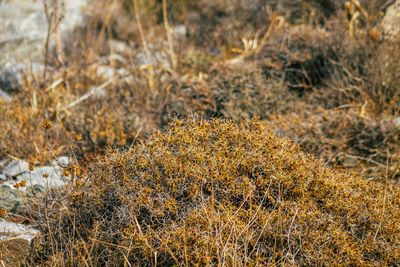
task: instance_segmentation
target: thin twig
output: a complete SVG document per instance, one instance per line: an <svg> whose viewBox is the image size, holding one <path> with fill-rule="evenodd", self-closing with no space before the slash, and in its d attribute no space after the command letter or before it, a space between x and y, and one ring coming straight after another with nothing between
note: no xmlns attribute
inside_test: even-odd
<svg viewBox="0 0 400 267"><path fill-rule="evenodd" d="M132 149L133 145L135 142L142 129L142 127L140 127L138 131L135 136L135 137L130 146L128 151L130 151Z"/></svg>
<svg viewBox="0 0 400 267"><path fill-rule="evenodd" d="M176 70L177 64L177 60L176 55L174 51L173 40L172 41L171 30L168 21L167 13L167 9L166 0L163 0L162 5L163 3L163 15L164 25L168 41L170 57L171 57L172 65L174 70Z"/></svg>
<svg viewBox="0 0 400 267"><path fill-rule="evenodd" d="M390 0L388 1L379 8L379 10L385 12L387 8L391 5L395 3L395 0Z"/></svg>
<svg viewBox="0 0 400 267"><path fill-rule="evenodd" d="M54 244L53 238L50 225L49 220L47 207L48 203L48 200L46 196L45 198L45 204L44 208L45 214L46 222L49 232L50 241L52 246L53 251L56 251Z"/></svg>
<svg viewBox="0 0 400 267"><path fill-rule="evenodd" d="M346 156L351 158L358 159L359 159L373 163L381 167L385 167L387 166L383 164L371 159L365 157L357 156L349 154L346 154Z"/></svg>
<svg viewBox="0 0 400 267"><path fill-rule="evenodd" d="M43 83L47 82L46 81L49 61L49 48L50 38L53 33L56 45L57 57L60 63L64 63L62 56L62 51L61 44L59 40L58 32L60 24L64 16L65 5L63 0L61 2L61 11L59 11L58 6L58 0L51 0L52 11L50 9L47 0L43 0L44 10L46 18L48 25L45 43L45 57L44 62Z"/></svg>
<svg viewBox="0 0 400 267"><path fill-rule="evenodd" d="M290 240L290 236L292 227L298 212L298 209L296 209L296 211L294 215L291 223L289 227L288 234L288 249L289 251L287 252L291 253Z"/></svg>
<svg viewBox="0 0 400 267"><path fill-rule="evenodd" d="M45 46L45 56L44 63L43 82L47 81L46 80L46 77L48 65L49 44L50 36L51 36L52 22L52 16L50 13L49 8L47 2L47 0L43 0L45 14L48 25L46 37Z"/></svg>
<svg viewBox="0 0 400 267"><path fill-rule="evenodd" d="M383 221L385 217L386 206L387 194L388 181L389 171L389 163L390 153L388 152L389 155L387 156L386 163L386 168L385 183L385 187L383 200L382 209L382 213L380 217L380 222L375 234L374 238L374 242L376 239L379 231L382 227Z"/></svg>
<svg viewBox="0 0 400 267"><path fill-rule="evenodd" d="M100 90L105 88L111 84L114 80L115 79L111 79L100 85L101 86L91 88L87 93L76 100L72 102L63 108L63 110L65 110L75 106L87 99L93 95Z"/></svg>
<svg viewBox="0 0 400 267"><path fill-rule="evenodd" d="M144 50L148 61L150 61L151 57L150 53L144 33L143 26L142 26L140 14L137 0L133 0L134 6L135 15L138 27L139 32L143 47ZM148 73L149 75L148 80L150 89L152 94L154 94L154 71L153 66L150 65L148 68Z"/></svg>

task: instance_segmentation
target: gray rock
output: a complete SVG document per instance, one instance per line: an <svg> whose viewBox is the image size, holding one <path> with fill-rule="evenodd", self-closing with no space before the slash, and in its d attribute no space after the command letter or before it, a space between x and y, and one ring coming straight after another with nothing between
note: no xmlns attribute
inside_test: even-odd
<svg viewBox="0 0 400 267"><path fill-rule="evenodd" d="M43 70L44 46L48 27L46 17L44 11L43 1L21 0L8 0L6 1L0 1L0 64L0 81L0 87L7 92L20 89L22 74L27 72L29 62L33 75L40 75ZM70 32L77 26L83 24L85 17L82 8L87 4L89 0L64 0L65 6L65 17L62 21L59 28L59 35L61 40L67 37ZM52 37L51 39L51 46L55 45ZM61 0L57 0L61 8Z"/></svg>
<svg viewBox="0 0 400 267"><path fill-rule="evenodd" d="M119 53L123 54L128 52L131 51L132 51L132 49L126 42L115 40L110 40L110 45L115 53Z"/></svg>
<svg viewBox="0 0 400 267"><path fill-rule="evenodd" d="M14 187L4 186L1 183L0 188L0 209L6 210L9 213L19 214L25 210L27 201L29 201L32 197L37 196L44 192L44 188L37 185L28 189L24 191L20 190L16 190Z"/></svg>
<svg viewBox="0 0 400 267"><path fill-rule="evenodd" d="M384 33L386 37L384 38L391 40L395 40L399 37L400 29L400 1L396 0L394 4L390 5L387 9L384 17L381 23Z"/></svg>
<svg viewBox="0 0 400 267"><path fill-rule="evenodd" d="M168 50L168 42L161 42L157 43L149 42L148 45L149 53L150 51L149 56L143 51L136 54L136 61L140 68L146 68L149 66L164 66L168 68L172 67L171 66L170 60L171 62L170 56Z"/></svg>
<svg viewBox="0 0 400 267"><path fill-rule="evenodd" d="M26 204L26 202L27 196L25 192L19 192L8 187L0 186L0 209L6 210L7 212L12 213L19 213L23 211Z"/></svg>
<svg viewBox="0 0 400 267"><path fill-rule="evenodd" d="M10 222L0 221L0 241L1 251L7 251L7 253L0 253L0 261L2 264L2 266L21 266L26 264L26 260L29 255L30 254L33 240L40 234L38 230L19 224Z"/></svg>
<svg viewBox="0 0 400 267"><path fill-rule="evenodd" d="M17 190L24 192L28 190L32 187L37 186L46 190L51 188L55 188L60 187L66 184L66 181L62 177L61 168L58 166L45 166L43 167L36 167L33 171L29 171L22 173L17 176L15 180L7 181L2 184L2 186L7 186L12 189L16 189L14 185L23 181L27 182L25 187L21 187ZM46 173L47 177L43 177Z"/></svg>
<svg viewBox="0 0 400 267"><path fill-rule="evenodd" d="M5 88L8 92L13 91L18 89L22 84L23 71L26 69L24 65L20 63L11 64L10 62L6 62L3 67L0 68L0 87Z"/></svg>
<svg viewBox="0 0 400 267"><path fill-rule="evenodd" d="M112 60L119 63L127 63L127 59L121 55L116 53L114 53L106 56L102 56L99 61L98 63L102 65L110 65L110 61Z"/></svg>
<svg viewBox="0 0 400 267"><path fill-rule="evenodd" d="M3 172L3 174L9 177L14 177L24 172L29 171L29 163L25 161L22 161L12 160L8 165L4 167Z"/></svg>
<svg viewBox="0 0 400 267"><path fill-rule="evenodd" d="M5 88L7 92L17 91L21 88L24 75L28 75L28 69L29 69L27 64L19 63L14 63L6 62L3 67L0 68L0 87ZM31 72L36 75L44 71L44 65L41 63L34 62L30 64Z"/></svg>
<svg viewBox="0 0 400 267"><path fill-rule="evenodd" d="M119 76L119 77L123 77L129 75L129 71L123 68L115 69L107 65L99 65L96 70L96 74L104 79L109 80L113 79Z"/></svg>
<svg viewBox="0 0 400 267"><path fill-rule="evenodd" d="M59 165L51 166L36 167L31 172L29 169L29 165L27 162L23 161L12 160L11 162L4 164L6 165L1 174L0 172L0 179L4 181L0 185L0 208L12 213L18 213L22 212L27 201L33 196L44 192L52 188L56 188L65 185L66 181L62 178L62 170L60 165L65 166L70 162L70 159L66 157L61 157L57 159ZM15 185L23 181L27 184L23 187L16 188Z"/></svg>
<svg viewBox="0 0 400 267"><path fill-rule="evenodd" d="M62 156L57 158L51 162L51 165L56 166L66 167L67 165L72 163L73 162L72 159L66 156Z"/></svg>
<svg viewBox="0 0 400 267"><path fill-rule="evenodd" d="M113 79L116 75L115 70L109 66L104 66L104 65L102 66L98 66L96 72L97 75L103 78L108 80Z"/></svg>
<svg viewBox="0 0 400 267"><path fill-rule="evenodd" d="M7 101L11 101L11 98L7 93L0 89L0 100L2 99Z"/></svg>
<svg viewBox="0 0 400 267"><path fill-rule="evenodd" d="M62 168L67 166L73 162L71 158L63 156L52 161L53 166L47 166L35 167L31 172L29 169L29 163L25 161L12 160L9 162L5 160L1 161L0 164L5 165L5 166L2 172L0 170L0 180L4 181L1 185L2 188L8 188L2 193L6 194L8 189L12 191L17 191L26 192L35 188L35 191L45 191L51 188L59 187L65 185L67 181L63 177L62 172ZM20 183L25 180L26 186L18 188L13 187L18 183ZM15 206L13 202L10 206ZM3 199L7 199L6 195ZM0 201L0 208L1 206L1 199Z"/></svg>
<svg viewBox="0 0 400 267"><path fill-rule="evenodd" d="M174 33L179 36L186 36L187 32L187 28L183 25L178 25L174 27L173 30Z"/></svg>
<svg viewBox="0 0 400 267"><path fill-rule="evenodd" d="M398 117L397 117L394 119L393 120L394 125L398 128L400 128L400 116Z"/></svg>
<svg viewBox="0 0 400 267"><path fill-rule="evenodd" d="M22 238L28 240L29 242L33 240L39 233L39 231L35 229L19 224L10 222L0 221L0 240L5 241L3 240L8 240L12 238Z"/></svg>
<svg viewBox="0 0 400 267"><path fill-rule="evenodd" d="M11 161L7 158L6 158L0 161L0 170L2 170L7 164L8 166L8 162Z"/></svg>

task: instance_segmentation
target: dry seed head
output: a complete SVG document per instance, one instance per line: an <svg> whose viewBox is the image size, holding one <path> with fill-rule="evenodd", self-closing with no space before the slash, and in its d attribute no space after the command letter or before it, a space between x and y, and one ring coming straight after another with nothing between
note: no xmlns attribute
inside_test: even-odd
<svg viewBox="0 0 400 267"><path fill-rule="evenodd" d="M383 37L381 32L378 30L374 28L369 31L369 37L373 40L377 42L381 41Z"/></svg>
<svg viewBox="0 0 400 267"><path fill-rule="evenodd" d="M34 166L31 162L28 167L29 170L32 171L34 170Z"/></svg>
<svg viewBox="0 0 400 267"><path fill-rule="evenodd" d="M45 172L42 176L45 178L48 178L49 175L46 173Z"/></svg>
<svg viewBox="0 0 400 267"><path fill-rule="evenodd" d="M51 128L53 125L49 120L44 120L42 124L42 127L46 129L46 130Z"/></svg>
<svg viewBox="0 0 400 267"><path fill-rule="evenodd" d="M80 167L74 163L73 163L70 165L72 170L76 170Z"/></svg>
<svg viewBox="0 0 400 267"><path fill-rule="evenodd" d="M81 141L82 139L82 135L80 134L75 134L74 139L77 141Z"/></svg>
<svg viewBox="0 0 400 267"><path fill-rule="evenodd" d="M7 211L3 209L0 209L0 217L3 217L7 215Z"/></svg>
<svg viewBox="0 0 400 267"><path fill-rule="evenodd" d="M65 176L69 176L70 175L70 171L69 170L65 170L64 173Z"/></svg>
<svg viewBox="0 0 400 267"><path fill-rule="evenodd" d="M21 187L25 187L26 185L26 180L22 180L20 183L20 185Z"/></svg>

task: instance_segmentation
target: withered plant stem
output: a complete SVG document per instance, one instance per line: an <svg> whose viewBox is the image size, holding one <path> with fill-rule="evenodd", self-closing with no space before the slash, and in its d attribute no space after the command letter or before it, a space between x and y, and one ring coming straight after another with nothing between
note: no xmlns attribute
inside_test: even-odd
<svg viewBox="0 0 400 267"><path fill-rule="evenodd" d="M135 15L139 31L139 32L143 47L145 53L148 61L150 61L151 56L145 36L142 23L141 22L140 12L137 0L133 0L134 8ZM148 77L148 84L150 88L151 93L153 96L156 92L154 90L154 71L153 67L150 63L148 67L147 65Z"/></svg>
<svg viewBox="0 0 400 267"><path fill-rule="evenodd" d="M61 11L59 10L58 5L58 1L54 0L51 0L51 6L52 10L50 10L47 0L43 0L43 5L47 23L48 24L46 37L45 44L45 55L44 64L43 81L44 85L46 83L47 73L49 61L49 44L51 35L54 34L55 46L56 44L57 59L60 63L65 64L63 59L61 43L59 39L59 27L64 15L64 10L65 8L63 0L61 2Z"/></svg>
<svg viewBox="0 0 400 267"><path fill-rule="evenodd" d="M166 0L163 0L163 17L166 34L168 40L169 50L170 55L172 64L174 70L176 70L177 64L177 58L174 49L173 41L170 27L168 22L167 11L167 7Z"/></svg>

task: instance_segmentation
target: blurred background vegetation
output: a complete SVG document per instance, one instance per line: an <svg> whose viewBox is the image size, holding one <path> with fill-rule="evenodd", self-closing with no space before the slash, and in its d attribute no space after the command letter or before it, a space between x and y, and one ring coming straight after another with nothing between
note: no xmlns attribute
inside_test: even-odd
<svg viewBox="0 0 400 267"><path fill-rule="evenodd" d="M24 88L13 94L14 101L0 105L0 156L12 155L19 158L27 158L34 162L44 162L57 155L65 154L72 149L79 159L86 153L98 151L107 146L128 147L136 137L145 139L153 130L167 125L172 117L189 117L195 114L204 118L227 118L235 120L247 119L256 116L270 125L282 136L287 136L300 143L305 151L314 154L331 166L340 166L368 178L397 177L399 164L398 129L395 122L399 112L399 40L387 39L380 24L385 14L383 7L387 1L344 1L322 0L269 1L261 0L239 1L139 0L135 1L121 0L92 1L87 8L88 17L84 26L76 28L72 35L63 42L64 62L59 62L56 51L50 53L51 70L46 80L26 78ZM46 118L55 123L47 139L39 124ZM72 138L78 132L83 138L79 144L72 145ZM105 88L91 93L82 102L74 103L105 83ZM53 82L62 79L56 87L46 90ZM33 93L37 95L36 105L32 101Z"/></svg>

